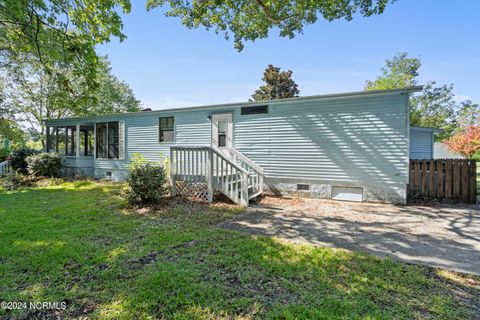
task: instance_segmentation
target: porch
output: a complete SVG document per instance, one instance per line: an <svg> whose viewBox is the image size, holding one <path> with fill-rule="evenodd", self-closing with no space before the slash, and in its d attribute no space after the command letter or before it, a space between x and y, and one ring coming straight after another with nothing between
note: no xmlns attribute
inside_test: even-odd
<svg viewBox="0 0 480 320"><path fill-rule="evenodd" d="M65 170L67 174L77 174L94 175L94 165L95 127L94 123L76 123L78 124L51 126L47 127L47 135L46 152L55 152L64 157L65 163Z"/></svg>

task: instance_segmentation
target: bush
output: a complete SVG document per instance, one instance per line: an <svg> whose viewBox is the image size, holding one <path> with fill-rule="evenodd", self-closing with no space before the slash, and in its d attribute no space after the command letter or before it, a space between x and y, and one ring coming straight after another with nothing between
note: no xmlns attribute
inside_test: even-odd
<svg viewBox="0 0 480 320"><path fill-rule="evenodd" d="M24 174L28 174L28 170L27 165L26 158L32 155L35 155L40 153L36 150L28 148L22 148L24 149L19 149L12 152L8 157L8 159L13 170L17 171L19 173Z"/></svg>
<svg viewBox="0 0 480 320"><path fill-rule="evenodd" d="M8 158L9 152L10 154L9 150L8 150L4 148L0 148L0 162L6 161L5 160Z"/></svg>
<svg viewBox="0 0 480 320"><path fill-rule="evenodd" d="M167 181L165 171L162 165L160 164L149 162L139 161L136 163L131 165L129 175L127 179L128 186L125 192L125 196L129 204L134 206L156 204L160 202L168 193Z"/></svg>
<svg viewBox="0 0 480 320"><path fill-rule="evenodd" d="M32 155L26 158L28 173L36 177L42 176L49 177L59 177L63 166L63 161L61 157L57 154L53 153L40 153L42 154Z"/></svg>
<svg viewBox="0 0 480 320"><path fill-rule="evenodd" d="M24 186L24 178L21 174L13 173L12 174L8 174L4 176L4 179L2 179L1 184L2 187L7 190L15 190L19 188L20 187Z"/></svg>

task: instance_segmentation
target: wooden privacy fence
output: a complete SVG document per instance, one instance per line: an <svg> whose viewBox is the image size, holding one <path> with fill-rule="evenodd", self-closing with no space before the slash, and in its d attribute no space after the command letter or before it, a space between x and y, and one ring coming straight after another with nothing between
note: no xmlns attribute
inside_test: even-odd
<svg viewBox="0 0 480 320"><path fill-rule="evenodd" d="M462 201L466 203L476 203L476 165L475 161L466 159L437 159L435 160L410 160L408 194L409 198L415 198L420 197L441 200L453 200Z"/></svg>

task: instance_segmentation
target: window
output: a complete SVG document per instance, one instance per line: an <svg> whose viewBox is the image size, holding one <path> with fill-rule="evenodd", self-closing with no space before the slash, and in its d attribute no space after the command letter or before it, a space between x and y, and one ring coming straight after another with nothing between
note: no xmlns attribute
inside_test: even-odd
<svg viewBox="0 0 480 320"><path fill-rule="evenodd" d="M57 137L56 142L56 149L59 155L65 155L66 149L66 138L65 127L56 127L56 133Z"/></svg>
<svg viewBox="0 0 480 320"><path fill-rule="evenodd" d="M75 156L76 154L76 126L67 126L66 129L66 155L69 156Z"/></svg>
<svg viewBox="0 0 480 320"><path fill-rule="evenodd" d="M46 152L56 152L56 127L47 127L46 147Z"/></svg>
<svg viewBox="0 0 480 320"><path fill-rule="evenodd" d="M96 157L99 158L108 158L107 149L107 124L109 123L97 123L96 126Z"/></svg>
<svg viewBox="0 0 480 320"><path fill-rule="evenodd" d="M217 124L218 126L218 147L226 147L227 130L228 126L228 122L229 121L221 119L223 120L218 120Z"/></svg>
<svg viewBox="0 0 480 320"><path fill-rule="evenodd" d="M117 122L109 122L108 127L108 158L112 158L117 159L119 158L119 123Z"/></svg>
<svg viewBox="0 0 480 320"><path fill-rule="evenodd" d="M310 188L311 187L307 184L297 184L297 191L308 191Z"/></svg>
<svg viewBox="0 0 480 320"><path fill-rule="evenodd" d="M57 126L47 127L46 136L46 152L56 152L62 155L71 156L77 156L77 143L79 146L80 152L79 156L93 156L94 136L94 125L80 125L79 139L77 141L77 125L73 126Z"/></svg>
<svg viewBox="0 0 480 320"><path fill-rule="evenodd" d="M241 109L241 115L246 115L259 114L268 113L268 105L263 105L259 106L243 107Z"/></svg>
<svg viewBox="0 0 480 320"><path fill-rule="evenodd" d="M173 142L174 140L174 117L161 117L159 120L159 136L160 134L159 141L162 142Z"/></svg>
<svg viewBox="0 0 480 320"><path fill-rule="evenodd" d="M97 158L102 158L119 159L119 136L120 132L119 127L119 121L113 122L97 123L96 127L97 133L97 147L96 154Z"/></svg>
<svg viewBox="0 0 480 320"><path fill-rule="evenodd" d="M81 127L80 125L80 137L79 141L80 145L80 156L93 156L94 136L93 132L94 130L93 126L82 125Z"/></svg>

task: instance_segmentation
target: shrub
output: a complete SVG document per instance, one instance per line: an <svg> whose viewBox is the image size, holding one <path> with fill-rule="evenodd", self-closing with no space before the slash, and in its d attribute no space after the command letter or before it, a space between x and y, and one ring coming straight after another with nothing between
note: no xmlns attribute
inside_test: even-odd
<svg viewBox="0 0 480 320"><path fill-rule="evenodd" d="M59 155L54 153L40 153L42 154L32 155L26 158L28 173L36 177L42 176L49 177L59 177L63 166L63 161Z"/></svg>
<svg viewBox="0 0 480 320"><path fill-rule="evenodd" d="M0 148L0 162L6 161L5 160L8 158L9 152L10 154L9 150L8 150L4 148Z"/></svg>
<svg viewBox="0 0 480 320"><path fill-rule="evenodd" d="M137 163L132 163L129 175L127 179L128 186L125 191L125 196L129 204L134 206L156 204L160 202L168 193L167 181L165 171L161 164L157 163L142 161L137 161Z"/></svg>
<svg viewBox="0 0 480 320"><path fill-rule="evenodd" d="M12 152L8 157L8 159L12 168L16 171L22 174L28 174L28 172L26 158L32 155L34 155L40 153L36 150L28 148L22 148L24 149L19 149Z"/></svg>
<svg viewBox="0 0 480 320"><path fill-rule="evenodd" d="M10 190L15 190L21 187L29 187L33 184L30 180L25 178L26 177L21 174L17 173L11 173L13 174L8 174L4 176L4 177L1 181L1 185L3 189Z"/></svg>

